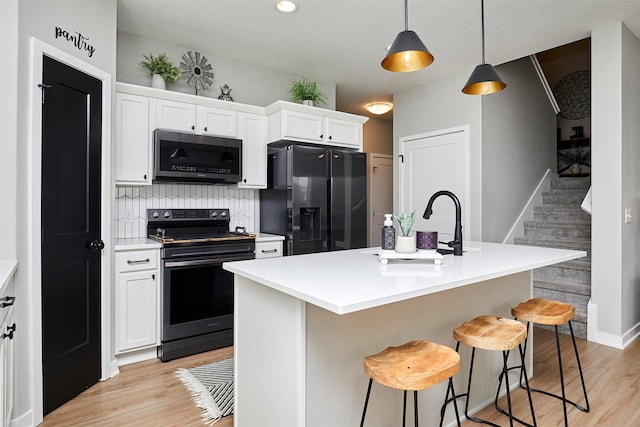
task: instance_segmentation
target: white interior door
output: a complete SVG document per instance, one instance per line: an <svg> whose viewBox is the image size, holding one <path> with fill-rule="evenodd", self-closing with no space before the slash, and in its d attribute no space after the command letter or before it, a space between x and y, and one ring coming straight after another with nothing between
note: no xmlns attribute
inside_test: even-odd
<svg viewBox="0 0 640 427"><path fill-rule="evenodd" d="M393 158L391 155L371 153L368 158L368 180L369 222L369 247L376 247L381 246L381 230L383 226L384 218L384 213L393 213Z"/></svg>
<svg viewBox="0 0 640 427"><path fill-rule="evenodd" d="M458 128L446 129L434 132L406 137L399 139L399 151L400 157L398 181L399 196L398 201L399 211L407 213L415 210L415 220L411 231L438 231L440 242L453 240L455 221L455 205L449 197L440 197L433 203L433 214L429 220L422 219L429 198L437 191L448 190L454 193L460 201L462 209L463 240L470 234L468 181L469 173L469 160L468 150L469 144L468 125Z"/></svg>

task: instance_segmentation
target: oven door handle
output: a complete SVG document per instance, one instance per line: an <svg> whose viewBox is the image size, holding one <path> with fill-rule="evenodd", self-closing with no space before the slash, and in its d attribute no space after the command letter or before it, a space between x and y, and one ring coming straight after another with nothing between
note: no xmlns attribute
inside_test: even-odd
<svg viewBox="0 0 640 427"><path fill-rule="evenodd" d="M214 265L220 265L225 262L227 262L256 259L253 253L249 255L226 256L222 259L209 259L189 260L171 261L167 260L164 264L166 268L180 267L191 266Z"/></svg>

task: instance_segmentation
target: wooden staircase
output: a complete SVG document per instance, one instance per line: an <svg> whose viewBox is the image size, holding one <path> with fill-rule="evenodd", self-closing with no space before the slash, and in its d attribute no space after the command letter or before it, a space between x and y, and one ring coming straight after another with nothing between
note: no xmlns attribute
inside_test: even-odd
<svg viewBox="0 0 640 427"><path fill-rule="evenodd" d="M569 303L576 307L576 317L572 322L575 336L586 338L587 324L587 306L590 299L591 289L591 216L582 210L580 206L590 186L590 177L580 178L564 177L552 179L550 191L543 193L543 205L534 208L534 219L524 223L524 237L515 237L514 244L580 250L587 251L587 257L537 269L533 272L534 284L534 297L553 299ZM568 333L569 329L566 325L560 328L563 333Z"/></svg>

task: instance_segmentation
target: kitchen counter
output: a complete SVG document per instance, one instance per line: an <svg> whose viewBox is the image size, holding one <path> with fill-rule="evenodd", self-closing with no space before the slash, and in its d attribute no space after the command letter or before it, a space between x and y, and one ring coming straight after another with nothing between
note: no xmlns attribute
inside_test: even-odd
<svg viewBox="0 0 640 427"><path fill-rule="evenodd" d="M235 274L235 306L234 343L236 370L236 394L234 422L236 426L297 426L358 425L368 378L363 372L362 361L365 356L414 339L424 339L455 347L451 331L464 321L485 313L510 317L510 307L532 296L532 269L586 256L586 252L477 242L468 242L463 256L445 255L441 266L425 261L379 263L375 248L226 263L223 268ZM367 426L397 425L401 413L402 393L377 385L372 391L372 399L367 418ZM490 353L476 358L474 380L480 388L470 403L471 413L492 401L500 357ZM446 387L445 383L420 393L421 421L427 425L436 425ZM466 381L466 368L455 379L456 388L461 391ZM467 366L469 354L462 351L463 366ZM526 359L531 373L531 345ZM449 410L446 423L454 418Z"/></svg>
<svg viewBox="0 0 640 427"><path fill-rule="evenodd" d="M148 249L159 249L163 246L161 243L151 239L144 237L140 238L126 238L116 239L115 247L115 251L129 250Z"/></svg>
<svg viewBox="0 0 640 427"><path fill-rule="evenodd" d="M283 241L285 236L266 233L258 233L256 237L256 242L262 242L279 241Z"/></svg>

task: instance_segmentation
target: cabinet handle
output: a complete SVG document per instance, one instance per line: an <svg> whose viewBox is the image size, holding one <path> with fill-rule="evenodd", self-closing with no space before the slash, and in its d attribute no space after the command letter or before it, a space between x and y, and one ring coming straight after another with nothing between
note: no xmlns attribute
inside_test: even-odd
<svg viewBox="0 0 640 427"><path fill-rule="evenodd" d="M191 128L191 130L195 130L195 125L192 125Z"/></svg>
<svg viewBox="0 0 640 427"><path fill-rule="evenodd" d="M327 139L332 140L332 136L328 136L330 137Z"/></svg>
<svg viewBox="0 0 640 427"><path fill-rule="evenodd" d="M132 265L148 263L151 261L149 260L151 259L147 258L143 260L127 260L127 264Z"/></svg>
<svg viewBox="0 0 640 427"><path fill-rule="evenodd" d="M156 275L154 274L152 274L151 278L152 276L152 280L155 280L156 279Z"/></svg>
<svg viewBox="0 0 640 427"><path fill-rule="evenodd" d="M204 132L207 132L208 127L207 129L206 125L204 128Z"/></svg>
<svg viewBox="0 0 640 427"><path fill-rule="evenodd" d="M15 302L16 297L8 296L7 296L3 298L1 303L0 306L2 308L8 307L13 305Z"/></svg>
<svg viewBox="0 0 640 427"><path fill-rule="evenodd" d="M324 135L325 134L321 134L320 137L320 139L323 139Z"/></svg>
<svg viewBox="0 0 640 427"><path fill-rule="evenodd" d="M13 339L14 332L16 331L16 325L14 322L11 326L7 326L7 329L8 333L3 333L1 337L3 339L7 338L12 339Z"/></svg>
<svg viewBox="0 0 640 427"><path fill-rule="evenodd" d="M147 180L147 175L146 173L143 177L144 180Z"/></svg>
<svg viewBox="0 0 640 427"><path fill-rule="evenodd" d="M260 251L264 254L271 253L276 253L277 251L277 249L264 250L264 249Z"/></svg>

